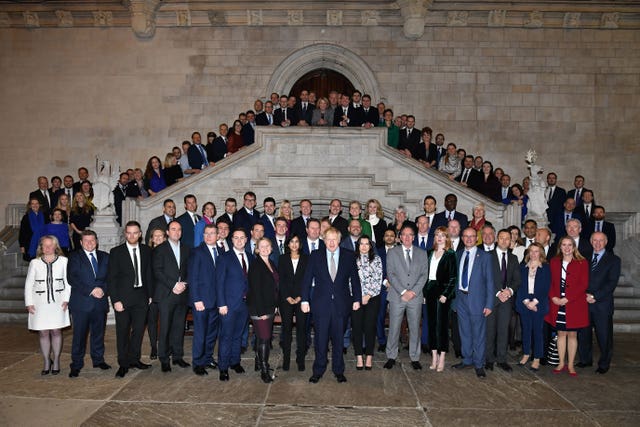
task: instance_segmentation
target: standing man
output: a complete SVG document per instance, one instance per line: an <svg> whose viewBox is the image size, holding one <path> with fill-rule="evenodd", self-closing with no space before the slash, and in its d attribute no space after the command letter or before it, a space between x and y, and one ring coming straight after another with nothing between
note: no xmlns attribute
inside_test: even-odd
<svg viewBox="0 0 640 427"><path fill-rule="evenodd" d="M188 163L190 167L194 173L198 173L210 165L213 165L213 161L210 162L208 155L204 147L201 142L201 136L199 132L193 132L191 137L192 141L192 145L188 148L187 155Z"/></svg>
<svg viewBox="0 0 640 427"><path fill-rule="evenodd" d="M291 224L290 235L297 235L303 241L307 236L306 228L307 228L309 219L311 218L312 208L312 204L310 200L306 199L302 199L299 204L300 212L300 216L292 220Z"/></svg>
<svg viewBox="0 0 640 427"><path fill-rule="evenodd" d="M446 195L444 203L445 207L445 211L435 214L431 226L434 230L440 226L447 227L449 221L456 220L458 221L462 230L466 229L468 222L468 217L464 214L456 211L457 205L457 196L452 193Z"/></svg>
<svg viewBox="0 0 640 427"><path fill-rule="evenodd" d="M302 286L302 297L301 308L304 313L313 312L315 324L315 358L313 366L313 374L308 381L312 383L317 383L323 375L327 367L327 355L329 339L332 344L332 370L338 382L342 383L347 381L344 372L345 367L343 355L343 337L350 312L360 309L361 293L361 288L355 260L352 253L340 250L340 232L334 228L329 228L325 234L324 241L326 246L326 250L317 250L311 253ZM313 296L310 295L313 283Z"/></svg>
<svg viewBox="0 0 640 427"><path fill-rule="evenodd" d="M264 227L264 236L272 240L274 239L276 232L275 228L275 224L276 218L275 219L276 203L274 197L266 197L263 202L264 213L260 219L260 221Z"/></svg>
<svg viewBox="0 0 640 427"><path fill-rule="evenodd" d="M193 370L196 375L203 376L208 374L206 368L216 369L218 365L213 358L214 346L218 336L219 318L216 300L216 264L220 255L216 244L218 236L216 224L207 224L204 229L203 242L191 252L189 259L188 273L189 281L189 299L192 309L194 325L192 354Z"/></svg>
<svg viewBox="0 0 640 427"><path fill-rule="evenodd" d="M484 368L485 361L486 319L492 312L494 305L494 281L491 255L476 246L477 236L476 230L470 227L464 230L462 236L464 251L458 257L458 265L459 277L455 303L457 310L458 323L462 349L462 362L452 365L453 369L461 369L471 366L475 367L476 375L480 378L487 377Z"/></svg>
<svg viewBox="0 0 640 427"><path fill-rule="evenodd" d="M589 312L591 323L589 327L582 329L578 332L578 346L580 361L576 366L585 367L592 365L592 328L595 328L596 335L600 352L596 373L605 374L609 369L612 357L613 345L613 328L614 294L621 272L621 259L610 251L606 251L607 237L603 232L593 232L590 241L593 248L593 256L591 260L591 269L589 279L589 286L587 290L587 301L589 305Z"/></svg>
<svg viewBox="0 0 640 427"><path fill-rule="evenodd" d="M342 205L340 199L334 199L330 201L329 210L329 216L328 216L331 226L335 228L340 231L341 235L346 235L348 232L348 222L345 218L341 216L342 210Z"/></svg>
<svg viewBox="0 0 640 427"><path fill-rule="evenodd" d="M90 333L90 352L93 366L105 370L112 368L104 360L104 332L108 302L106 297L108 264L109 256L106 252L97 250L98 242L96 233L91 230L84 230L81 234L81 249L75 251L70 254L67 269L68 282L71 287L71 294L69 304L69 309L73 319L73 336L71 356L72 360L69 378L77 377L84 364L87 334Z"/></svg>
<svg viewBox="0 0 640 427"><path fill-rule="evenodd" d="M510 252L509 248L511 240L510 232L506 229L502 229L498 232L496 248L490 252L492 261L494 282L493 294L495 295L494 310L486 319L487 325L486 348L486 361L485 368L493 370L494 361L502 369L508 372L513 370L507 362L507 351L509 343L509 327L514 307L513 297L521 282L520 269L517 257Z"/></svg>
<svg viewBox="0 0 640 427"><path fill-rule="evenodd" d="M256 205L256 196L254 192L248 190L243 197L243 207L239 209L236 213L234 221L236 228L242 228L246 230L251 230L254 224L258 223L260 220L260 213L255 209Z"/></svg>
<svg viewBox="0 0 640 427"><path fill-rule="evenodd" d="M192 194L188 194L184 196L185 212L176 219L180 224L182 228L182 236L181 240L187 247L192 248L194 247L194 231L196 223L201 220L201 216L197 214L197 198Z"/></svg>
<svg viewBox="0 0 640 427"><path fill-rule="evenodd" d="M174 220L176 212L176 205L172 199L166 199L163 203L163 211L161 215L152 219L149 224L146 231L145 236L145 243L149 245L151 237L151 232L156 229L166 230L169 223Z"/></svg>
<svg viewBox="0 0 640 427"><path fill-rule="evenodd" d="M386 349L387 361L383 367L390 370L395 365L398 354L398 346L400 335L400 330L403 317L406 312L409 335L409 353L412 368L416 370L422 369L419 359L421 350L420 345L420 324L422 311L423 289L428 277L428 257L426 252L413 244L415 233L412 226L404 225L400 232L400 244L388 251L386 262L388 280L390 285L388 290L389 312L389 334Z"/></svg>
<svg viewBox="0 0 640 427"><path fill-rule="evenodd" d="M130 368L146 369L151 366L140 361L141 347L147 313L153 291L153 283L151 265L151 251L149 247L140 243L142 233L140 225L137 221L129 221L125 226L125 243L115 247L110 251L108 269L108 292L115 311L117 348L119 368L115 377L123 378Z"/></svg>
<svg viewBox="0 0 640 427"><path fill-rule="evenodd" d="M242 334L248 318L248 310L246 302L246 297L248 290L248 282L247 277L249 266L249 261L245 252L245 246L247 242L247 235L244 229L238 228L232 233L232 249L222 255L216 269L216 295L221 324L218 350L220 381L229 381L228 369L232 368L238 374L246 372L240 363Z"/></svg>
<svg viewBox="0 0 640 427"><path fill-rule="evenodd" d="M189 248L186 244L180 242L182 231L180 223L176 220L170 222L167 231L167 240L158 246L153 253L153 270L155 282L154 302L158 302L160 326L159 332L158 355L163 372L170 372L169 356L171 352L173 360L173 365L178 365L183 368L190 366L183 358L184 354L184 328L187 310L188 298L187 284Z"/></svg>

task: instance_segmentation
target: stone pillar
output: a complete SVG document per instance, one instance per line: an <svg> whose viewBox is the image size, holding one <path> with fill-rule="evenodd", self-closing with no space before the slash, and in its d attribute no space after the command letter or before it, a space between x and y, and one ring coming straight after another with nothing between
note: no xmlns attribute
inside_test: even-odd
<svg viewBox="0 0 640 427"><path fill-rule="evenodd" d="M156 25L156 12L160 5L161 0L129 0L129 9L131 13L131 28L138 38L149 38L154 37Z"/></svg>
<svg viewBox="0 0 640 427"><path fill-rule="evenodd" d="M405 37L412 40L420 38L424 34L425 19L428 8L432 3L433 0L397 0L397 3L400 8L402 16L405 22L403 28Z"/></svg>

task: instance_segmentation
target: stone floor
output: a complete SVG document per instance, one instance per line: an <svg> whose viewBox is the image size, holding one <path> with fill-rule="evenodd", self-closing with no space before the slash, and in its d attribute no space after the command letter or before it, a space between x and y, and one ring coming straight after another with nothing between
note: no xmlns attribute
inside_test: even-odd
<svg viewBox="0 0 640 427"><path fill-rule="evenodd" d="M426 369L417 372L411 369L406 351L401 353L400 364L391 370L383 370L384 354L377 353L374 371L356 371L352 355L347 358L347 384L338 384L329 373L316 385L308 383L311 361L306 372L276 370L276 381L266 386L252 369L252 355L248 353L242 358L247 374L231 374L231 381L223 383L218 380L216 370L206 377L196 377L190 369L174 368L172 373L161 373L157 360L147 371L131 370L123 380L114 378L115 370L101 371L88 367L75 379L68 378L69 367L70 331L66 331L61 376L42 376L37 336L22 325L1 325L0 333L0 425L17 426L203 425L281 426L288 425L384 426L399 425L408 426L539 425L640 426L640 359L637 335L616 335L614 363L607 375L595 374L593 368L580 369L578 378L553 374L545 367L537 374L515 367L513 374L498 370L488 373L487 379L479 380L472 370L436 372ZM107 362L115 366L115 331L109 326L106 339ZM280 350L273 350L272 365L279 366ZM148 346L145 342L143 361L148 362ZM186 337L185 349L190 351L191 339Z"/></svg>

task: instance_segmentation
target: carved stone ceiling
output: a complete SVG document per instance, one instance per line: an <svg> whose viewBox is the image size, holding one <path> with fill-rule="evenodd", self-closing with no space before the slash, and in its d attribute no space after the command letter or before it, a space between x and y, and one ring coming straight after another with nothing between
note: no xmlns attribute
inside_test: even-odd
<svg viewBox="0 0 640 427"><path fill-rule="evenodd" d="M136 36L142 38L152 38L157 27L279 26L402 26L406 37L410 39L421 38L426 26L472 27L630 29L640 29L640 1L625 0L593 1L550 0L542 1L514 0L461 0L383 0L319 1L303 0L275 2L224 0L211 1L201 0L178 1L174 0L108 0L14 1L0 0L0 28L25 28L29 29L71 27L131 27Z"/></svg>

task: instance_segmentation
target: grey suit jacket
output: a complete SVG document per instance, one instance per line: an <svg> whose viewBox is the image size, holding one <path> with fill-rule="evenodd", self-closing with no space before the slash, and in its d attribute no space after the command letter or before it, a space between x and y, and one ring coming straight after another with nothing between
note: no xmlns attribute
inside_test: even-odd
<svg viewBox="0 0 640 427"><path fill-rule="evenodd" d="M405 260L405 248L401 244L388 251L387 255L387 277L390 283L387 299L391 302L397 303L401 301L401 293L405 290L411 290L417 294L416 300L419 300L422 304L422 296L423 288L427 281L429 265L427 252L417 246L413 246L411 263L409 269Z"/></svg>

